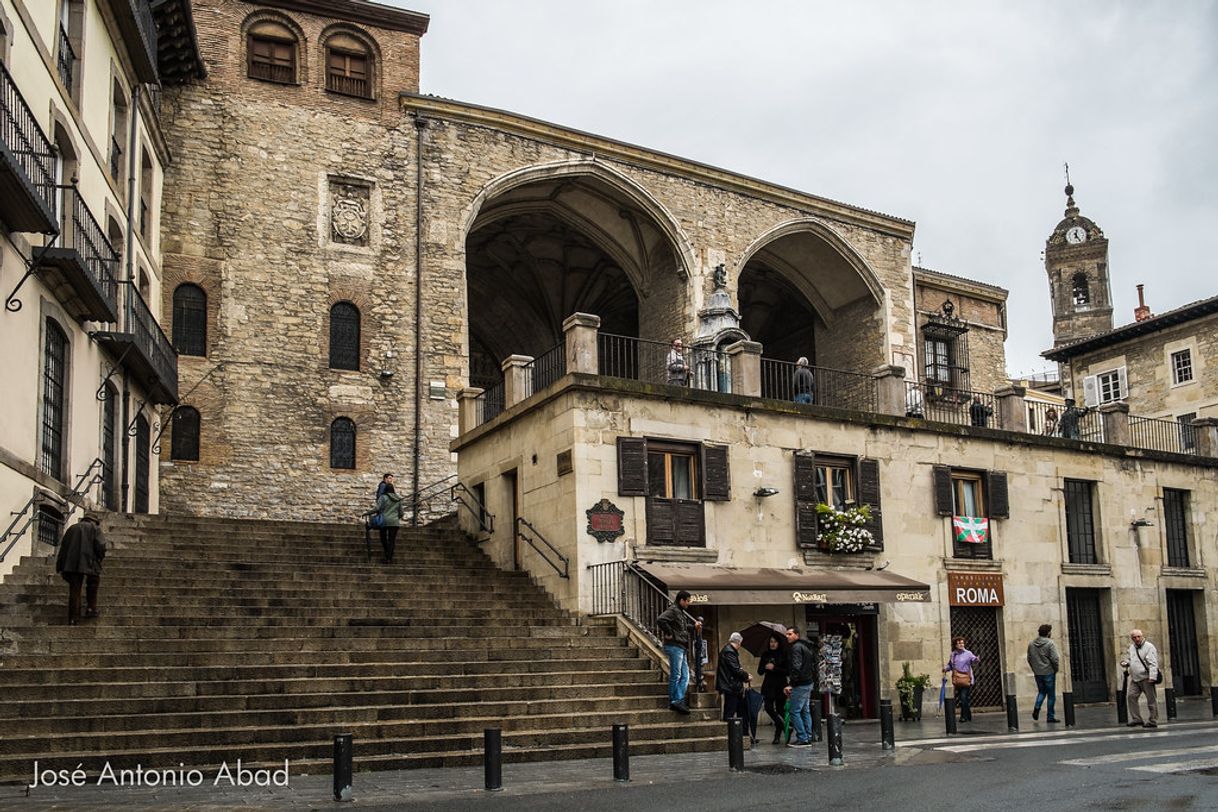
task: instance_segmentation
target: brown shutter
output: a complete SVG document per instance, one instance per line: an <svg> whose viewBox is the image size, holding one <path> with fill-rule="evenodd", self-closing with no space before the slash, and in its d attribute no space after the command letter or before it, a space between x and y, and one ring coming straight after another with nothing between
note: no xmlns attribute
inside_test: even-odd
<svg viewBox="0 0 1218 812"><path fill-rule="evenodd" d="M796 545L801 548L814 548L818 546L818 525L816 509L815 468L815 457L812 453L796 452L794 456L794 485L796 516Z"/></svg>
<svg viewBox="0 0 1218 812"><path fill-rule="evenodd" d="M676 500L675 504L676 512L676 544L684 546L699 547L705 547L704 508L702 501L682 500Z"/></svg>
<svg viewBox="0 0 1218 812"><path fill-rule="evenodd" d="M647 466L646 441L642 438L619 437L617 441L618 447L618 492L620 496L647 496Z"/></svg>
<svg viewBox="0 0 1218 812"><path fill-rule="evenodd" d="M948 466L933 466L933 486L936 512L940 515L949 516L954 514L954 499L951 470Z"/></svg>
<svg viewBox="0 0 1218 812"><path fill-rule="evenodd" d="M991 471L987 473L986 492L986 501L989 518L1009 518L1008 485L1007 472Z"/></svg>
<svg viewBox="0 0 1218 812"><path fill-rule="evenodd" d="M730 475L728 465L728 446L714 445L703 445L703 498L707 501L730 501Z"/></svg>
<svg viewBox="0 0 1218 812"><path fill-rule="evenodd" d="M859 504L870 506L871 517L866 526L874 538L876 549L883 549L883 533L879 463L876 459L864 458L858 462L858 484Z"/></svg>
<svg viewBox="0 0 1218 812"><path fill-rule="evenodd" d="M674 544L676 540L676 503L672 500L653 497L646 500L647 544Z"/></svg>

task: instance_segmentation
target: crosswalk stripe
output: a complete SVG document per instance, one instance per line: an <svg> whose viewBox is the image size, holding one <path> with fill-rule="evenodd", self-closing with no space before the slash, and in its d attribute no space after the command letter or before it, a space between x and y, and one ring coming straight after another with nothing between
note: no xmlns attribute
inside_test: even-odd
<svg viewBox="0 0 1218 812"><path fill-rule="evenodd" d="M1144 732L1115 733L1065 738L997 742L990 740L973 744L965 744L937 747L933 749L950 752L963 753L994 749L1016 749L1059 746L1099 742L1129 740L1137 739L1142 740L1172 736L1176 737L1209 733L1205 730Z"/></svg>
<svg viewBox="0 0 1218 812"><path fill-rule="evenodd" d="M1040 740L1059 738L1074 738L1092 736L1098 732L1094 729L1076 729L1056 731L1037 731L1024 733L1002 734L961 735L924 739L897 740L897 746L908 747L935 747L946 744L954 744L970 740L984 741L989 746L1000 746L1002 742L1015 741ZM1209 730L1218 731L1218 722L1201 721L1199 722L1174 722L1162 730L1180 731L1180 734L1205 732ZM1135 732L1125 735L1148 736L1157 734Z"/></svg>
<svg viewBox="0 0 1218 812"><path fill-rule="evenodd" d="M1129 767L1133 770L1156 773L1173 773L1218 767L1218 758L1211 758L1186 761Z"/></svg>
<svg viewBox="0 0 1218 812"><path fill-rule="evenodd" d="M1190 755L1213 752L1218 752L1218 745L1183 748L1130 752L1064 760L1057 763L1065 765L1078 766L1094 766L1144 760Z"/></svg>

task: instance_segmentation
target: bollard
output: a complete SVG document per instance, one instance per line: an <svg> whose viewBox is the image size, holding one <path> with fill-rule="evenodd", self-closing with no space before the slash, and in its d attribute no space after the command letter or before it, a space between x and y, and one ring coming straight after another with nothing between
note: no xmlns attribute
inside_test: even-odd
<svg viewBox="0 0 1218 812"><path fill-rule="evenodd" d="M817 695L813 694L810 700L811 742L819 742L823 739L821 730L822 712L821 698Z"/></svg>
<svg viewBox="0 0 1218 812"><path fill-rule="evenodd" d="M1218 718L1218 686L1211 687L1211 708L1213 717Z"/></svg>
<svg viewBox="0 0 1218 812"><path fill-rule="evenodd" d="M843 766L843 751L842 746L843 720L840 714L830 713L826 718L826 736L828 744L829 765L834 766Z"/></svg>
<svg viewBox="0 0 1218 812"><path fill-rule="evenodd" d="M1166 711L1166 719L1173 720L1177 718L1177 707L1175 691L1173 688L1166 688L1164 692Z"/></svg>
<svg viewBox="0 0 1218 812"><path fill-rule="evenodd" d="M334 736L333 749L333 797L335 802L346 802L353 801L352 779L353 775L353 734L340 734Z"/></svg>
<svg viewBox="0 0 1218 812"><path fill-rule="evenodd" d="M881 699L880 704L880 717L882 750L895 750L894 724L892 703L891 699Z"/></svg>
<svg viewBox="0 0 1218 812"><path fill-rule="evenodd" d="M1075 710L1073 696L1072 692L1063 692L1062 696L1064 715L1065 726L1068 728L1076 726Z"/></svg>
<svg viewBox="0 0 1218 812"><path fill-rule="evenodd" d="M956 734L958 731L957 727L956 708L954 697L948 696L944 698L944 715L947 734Z"/></svg>
<svg viewBox="0 0 1218 812"><path fill-rule="evenodd" d="M1008 694L1006 697L1006 705L1008 732L1014 733L1019 731L1019 725L1016 694Z"/></svg>
<svg viewBox="0 0 1218 812"><path fill-rule="evenodd" d="M613 754L613 774L615 781L630 782L629 757L629 745L628 724L614 724L612 728Z"/></svg>
<svg viewBox="0 0 1218 812"><path fill-rule="evenodd" d="M738 772L744 770L743 739L743 724L741 718L728 719L728 735L729 769L734 772Z"/></svg>
<svg viewBox="0 0 1218 812"><path fill-rule="evenodd" d="M1123 725L1128 724L1128 714L1126 692L1125 688L1116 690L1116 704L1118 724Z"/></svg>
<svg viewBox="0 0 1218 812"><path fill-rule="evenodd" d="M484 730L484 756L485 790L490 791L502 791L502 767L501 730L496 728L489 728Z"/></svg>

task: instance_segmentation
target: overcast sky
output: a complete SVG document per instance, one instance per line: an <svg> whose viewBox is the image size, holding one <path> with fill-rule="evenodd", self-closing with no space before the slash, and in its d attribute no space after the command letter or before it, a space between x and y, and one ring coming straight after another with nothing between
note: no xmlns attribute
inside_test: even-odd
<svg viewBox="0 0 1218 812"><path fill-rule="evenodd" d="M915 261L927 267L1009 288L1008 370L1015 374L1049 367L1038 353L1053 343L1042 247L1064 210L1062 163L1069 162L1078 205L1108 236L1116 325L1131 322L1137 283L1146 283L1148 303L1156 313L1218 293L1213 261L1218 248L1218 2L987 2L723 2L719 0L386 0L431 15L431 27L423 42L421 91L505 109L638 144L915 221Z"/></svg>

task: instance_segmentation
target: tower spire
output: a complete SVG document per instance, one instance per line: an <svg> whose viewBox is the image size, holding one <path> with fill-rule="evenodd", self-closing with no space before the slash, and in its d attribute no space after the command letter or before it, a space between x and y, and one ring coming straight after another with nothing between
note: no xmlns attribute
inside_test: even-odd
<svg viewBox="0 0 1218 812"><path fill-rule="evenodd" d="M1064 191L1067 197L1067 206L1064 214L1069 217L1078 215L1079 211L1073 197L1074 188L1071 183L1069 173L1069 166L1067 161L1064 165L1066 184Z"/></svg>

